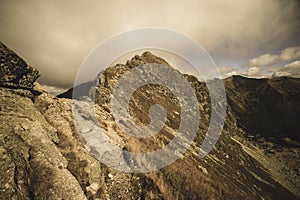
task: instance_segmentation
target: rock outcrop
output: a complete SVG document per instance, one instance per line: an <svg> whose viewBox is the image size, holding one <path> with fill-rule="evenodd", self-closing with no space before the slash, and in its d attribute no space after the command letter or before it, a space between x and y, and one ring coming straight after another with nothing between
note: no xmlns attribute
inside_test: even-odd
<svg viewBox="0 0 300 200"><path fill-rule="evenodd" d="M164 127L158 135L149 139L141 139L130 137L117 126L111 112L111 96L112 90L122 75L129 70L141 64L156 63L171 67L166 61L147 52L140 56L136 56L125 64L108 67L99 77L98 84L95 89L96 110L96 119L89 118L87 108L81 98L70 99L72 90L58 98L49 94L35 81L39 75L37 70L28 66L23 60L1 43L0 85L0 199L132 199L296 199L300 197L299 166L299 149L297 145L290 146L268 141L263 137L252 137L256 132L241 125L244 121L248 122L252 114L247 112L252 104L256 106L253 101L247 101L248 95L241 103L231 93L239 89L238 84L234 80L234 87L229 80L225 81L230 98L224 130L217 144L209 155L202 159L198 158L199 146L202 142L209 123L210 102L206 85L190 75L185 75L197 95L201 117L196 138L184 156L169 166L154 172L143 174L133 174L121 172L107 167L96 159L94 149L86 149L81 138L82 132L87 133L94 130L88 129L78 129L72 113L72 106L77 105L80 109L81 122L90 124L99 123L105 134L120 146L134 152L143 152L158 149L172 140L180 122L180 107L175 97L170 91L163 87L155 85L149 85L139 88L134 94L130 103L133 118L143 124L149 123L148 110L151 105L158 103L167 109L167 121ZM281 109L287 101L291 109L300 109L290 105L294 98L299 98L299 90L295 90L294 86L284 88L285 92L276 93ZM279 88L275 79L270 86ZM88 92L82 94L84 100L89 98ZM258 99L262 100L264 94L260 94ZM241 94L247 95L247 91L242 90ZM113 154L109 148L105 153ZM100 142L99 147L106 147ZM245 83L249 80L241 78ZM298 78L292 81L299 82ZM245 112L240 111L245 108Z"/></svg>
<svg viewBox="0 0 300 200"><path fill-rule="evenodd" d="M0 86L15 88L33 89L33 84L40 75L38 71L34 68L31 67L27 65L25 61L12 51L8 48L2 43L0 41Z"/></svg>
<svg viewBox="0 0 300 200"><path fill-rule="evenodd" d="M77 199L79 200L91 198L95 199L101 197L103 188L103 176L100 172L101 168L99 162L92 158L80 143L72 126L70 118L71 117L70 102L65 100L63 103L56 98L44 92L38 84L34 82L38 75L38 71L30 67L19 57L2 44L1 59L1 73L0 78L2 81L0 89L0 128L1 164L0 199Z"/></svg>
<svg viewBox="0 0 300 200"><path fill-rule="evenodd" d="M0 135L1 147L1 181L0 185L1 195L1 199L85 199L85 196L78 182L68 169L68 162L59 150L55 143L59 143L59 138L57 134L57 130L48 123L45 118L36 107L30 98L22 95L15 90L4 88L0 88L1 122L0 127L1 131Z"/></svg>

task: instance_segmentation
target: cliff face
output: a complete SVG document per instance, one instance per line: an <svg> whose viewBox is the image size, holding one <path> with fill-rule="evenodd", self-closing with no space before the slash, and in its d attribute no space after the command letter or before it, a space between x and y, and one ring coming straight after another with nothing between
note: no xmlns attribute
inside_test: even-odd
<svg viewBox="0 0 300 200"><path fill-rule="evenodd" d="M200 112L202 117L196 137L193 144L183 157L167 167L155 172L144 174L133 174L120 172L107 167L93 157L94 153L86 150L81 140L72 115L72 104L83 105L80 100L55 97L49 94L35 81L38 76L38 71L30 67L19 57L1 43L0 94L0 177L0 199L208 199L256 199L260 198L269 199L295 199L299 195L299 148L295 142L285 139L285 144L267 140L262 133L269 134L268 130L274 130L258 127L267 125L262 123L253 129L248 128L256 125L252 115L265 107L262 106L253 111L264 99L264 91L274 91L270 87L277 91L274 101L268 100L269 105L274 102L282 109L276 112L285 112L282 117L298 116L299 110L298 104L299 90L293 85L299 83L298 79L277 80L267 81L269 86L247 86L246 82L252 81L240 77L224 80L228 94L228 113L223 132L217 144L210 154L202 160L198 158L199 146L202 142L209 122L210 102L206 85L190 75L184 75L197 93ZM180 108L178 102L172 93L165 88L155 85L148 85L136 91L130 103L133 118L139 123L145 124L149 123L148 110L151 105L158 103L167 109L167 122L161 132L156 136L149 139L138 139L127 135L118 128L113 119L111 111L110 97L114 86L122 74L140 64L157 63L169 66L166 61L147 52L141 56L136 56L125 65L121 64L109 67L99 76L99 83L96 88L96 110L98 122L108 136L123 147L134 152L143 152L158 149L169 142L178 128ZM298 127L293 128L299 118L293 118L294 122L288 122L276 129L277 138L285 138L277 130L286 131L285 127L292 126L289 133L296 132ZM281 89L286 82L290 85L289 80L293 82L292 86ZM89 123L96 123L92 119L81 118ZM84 105L81 109L82 116L86 116ZM70 97L70 94L63 94L59 97ZM267 117L272 114L272 110L268 110ZM286 105L290 106L287 111L283 109ZM256 88L268 88L261 91ZM252 95L261 95L254 99ZM263 137L254 137L258 133ZM288 143L295 145L289 147ZM275 114L276 120L279 115ZM83 130L87 132L92 130Z"/></svg>

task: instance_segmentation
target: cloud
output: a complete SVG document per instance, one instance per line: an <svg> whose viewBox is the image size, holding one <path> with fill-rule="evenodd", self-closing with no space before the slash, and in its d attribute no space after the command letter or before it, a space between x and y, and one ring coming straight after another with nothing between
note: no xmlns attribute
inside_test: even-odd
<svg viewBox="0 0 300 200"><path fill-rule="evenodd" d="M219 72L223 78L224 78L235 75L240 75L253 78L261 78L266 77L262 72L260 67L252 67L245 70L240 69L242 68L236 67L226 66L228 67L223 67L219 68Z"/></svg>
<svg viewBox="0 0 300 200"><path fill-rule="evenodd" d="M218 70L222 77L224 78L235 75L240 75L253 78L260 78L265 77L262 73L261 68L257 67L252 67L248 69L244 70L238 68L240 67L234 67L228 66L226 67L222 67Z"/></svg>
<svg viewBox="0 0 300 200"><path fill-rule="evenodd" d="M221 77L225 78L231 76L236 75L239 73L234 69L235 68L231 66L227 66L225 67L219 67L218 70L219 74L220 72Z"/></svg>
<svg viewBox="0 0 300 200"><path fill-rule="evenodd" d="M280 56L282 60L287 61L291 61L297 59L299 59L300 57L300 46L296 46L298 47L294 47L288 48L282 51L281 55Z"/></svg>
<svg viewBox="0 0 300 200"><path fill-rule="evenodd" d="M291 63L287 64L282 68L275 70L271 70L271 72L274 71L273 75L271 76L275 77L282 76L287 76L296 77L300 78L300 60L296 61L295 61Z"/></svg>
<svg viewBox="0 0 300 200"><path fill-rule="evenodd" d="M240 74L236 71L234 69L233 71L226 73L225 77L226 75L226 77Z"/></svg>
<svg viewBox="0 0 300 200"><path fill-rule="evenodd" d="M261 72L261 68L257 67L252 67L247 70L242 72L241 71L241 75L248 77L256 78L260 78L264 77Z"/></svg>
<svg viewBox="0 0 300 200"><path fill-rule="evenodd" d="M269 54L265 54L263 55L262 55L257 58L251 59L249 63L249 66L267 66L280 62L281 60L279 55Z"/></svg>
<svg viewBox="0 0 300 200"><path fill-rule="evenodd" d="M241 75L254 78L258 78L274 76L287 76L300 77L300 62L299 60L295 61L294 60L296 59L300 59L300 46L295 46L297 47L290 47L280 51L278 54L265 54L258 57L250 60L248 66L250 66L250 68L246 70L242 71L238 71L236 70L232 67L225 67L221 68L220 73L225 77L238 74ZM294 61L286 64L280 67L279 66L275 67L274 66L269 68L269 74L266 73L261 70L262 65L263 66L270 66L275 64L279 64L284 62L288 62L289 61Z"/></svg>
<svg viewBox="0 0 300 200"><path fill-rule="evenodd" d="M113 1L107 0L92 0L88 1L58 0L47 1L31 0L24 1L12 0L0 0L0 37L3 42L16 51L29 63L41 71L42 76L39 80L44 84L70 87L81 63L91 50L98 44L113 35L125 31L141 27L162 27L175 30L185 34L203 45L217 62L221 63L225 60L236 60L241 63L262 52L271 52L285 48L298 39L300 34L299 3L295 0L263 0L244 1L236 0L229 1L217 0L213 1L201 0L192 0L188 1L172 0L161 1L157 0L149 1L127 0L129 1L117 0Z"/></svg>
<svg viewBox="0 0 300 200"><path fill-rule="evenodd" d="M284 66L284 69L299 69L300 67L300 61L296 61L291 63L290 63Z"/></svg>
<svg viewBox="0 0 300 200"><path fill-rule="evenodd" d="M275 64L277 64L283 62L289 62L300 58L300 46L295 46L297 47L293 47L287 48L283 50L278 54L265 54L260 56L256 58L251 59L249 62L249 66L269 66Z"/></svg>

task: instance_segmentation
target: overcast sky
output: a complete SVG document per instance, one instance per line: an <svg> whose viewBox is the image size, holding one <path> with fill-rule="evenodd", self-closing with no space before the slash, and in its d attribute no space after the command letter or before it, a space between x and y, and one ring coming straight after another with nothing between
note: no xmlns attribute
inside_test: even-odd
<svg viewBox="0 0 300 200"><path fill-rule="evenodd" d="M180 0L154 0L150 1L134 0L97 0L93 1L85 0L80 1L72 0L53 0L49 1L31 0L22 1L16 0L0 0L0 40L21 55L29 64L35 67L41 72L42 77L38 80L44 84L66 87L72 86L76 72L83 60L96 45L113 35L136 28L149 27L161 27L178 31L194 39L206 49L221 69L221 73L225 76L236 74L241 74L246 76L257 77L265 76L269 74L282 75L299 75L300 67L300 3L296 0L253 0L249 1L243 0Z"/></svg>

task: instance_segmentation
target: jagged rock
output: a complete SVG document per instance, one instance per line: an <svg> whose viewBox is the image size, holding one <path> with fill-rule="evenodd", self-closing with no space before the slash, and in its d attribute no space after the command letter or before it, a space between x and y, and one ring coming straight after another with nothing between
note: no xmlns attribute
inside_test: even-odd
<svg viewBox="0 0 300 200"><path fill-rule="evenodd" d="M0 43L0 86L16 88L19 88L32 89L33 85L33 84L40 75L38 71L38 70L27 65L25 61L7 47L1 42Z"/></svg>
<svg viewBox="0 0 300 200"><path fill-rule="evenodd" d="M161 64L166 66L171 67L165 60L155 55L148 51L145 51L141 56L137 55L132 58L131 60L127 61L126 66L130 67L130 68L138 66L144 64L150 63L154 63Z"/></svg>

